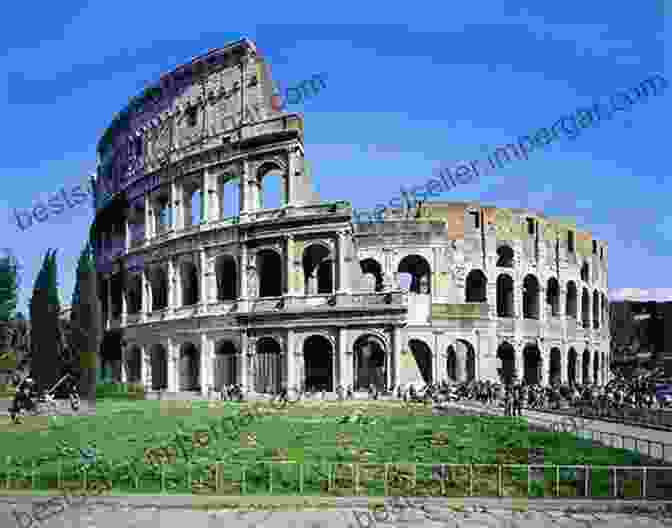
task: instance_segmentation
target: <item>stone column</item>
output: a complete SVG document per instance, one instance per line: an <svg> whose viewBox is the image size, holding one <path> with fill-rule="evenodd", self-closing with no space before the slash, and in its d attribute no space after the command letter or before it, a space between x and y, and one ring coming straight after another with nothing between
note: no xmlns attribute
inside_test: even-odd
<svg viewBox="0 0 672 528"><path fill-rule="evenodd" d="M210 199L209 196L209 182L208 173L205 169L201 176L201 223L207 223L209 220Z"/></svg>
<svg viewBox="0 0 672 528"><path fill-rule="evenodd" d="M243 300L248 298L247 276L248 255L247 247L244 242L241 246L241 251L240 255L239 262L240 291L240 296Z"/></svg>
<svg viewBox="0 0 672 528"><path fill-rule="evenodd" d="M346 234L342 231L338 231L337 250L338 255L337 276L333 277L337 281L338 293L348 293L349 287L348 289L347 270L345 261L346 243Z"/></svg>
<svg viewBox="0 0 672 528"><path fill-rule="evenodd" d="M347 334L345 328L338 328L338 352L339 356L338 361L340 368L340 374L341 384L346 388L349 384L354 386L353 373L352 356L347 349Z"/></svg>
<svg viewBox="0 0 672 528"><path fill-rule="evenodd" d="M547 314L546 309L547 311L546 298L546 284L540 286L538 294L539 319L540 323L547 322Z"/></svg>
<svg viewBox="0 0 672 528"><path fill-rule="evenodd" d="M151 304L149 282L147 278L148 269L144 268L141 272L141 318L140 316L141 322L145 322L147 318L147 314L150 310Z"/></svg>
<svg viewBox="0 0 672 528"><path fill-rule="evenodd" d="M282 287L281 291L283 296L292 295L292 274L294 257L293 254L293 236L289 234L284 236L283 261L283 268L281 275L281 281Z"/></svg>
<svg viewBox="0 0 672 528"><path fill-rule="evenodd" d="M146 391L151 390L152 386L152 380L151 357L151 348L147 345L141 345L141 381L144 386Z"/></svg>
<svg viewBox="0 0 672 528"><path fill-rule="evenodd" d="M208 301L207 274L207 266L206 253L204 248L199 249L199 284L198 286L200 290L199 293L199 308L201 312L205 311L206 306Z"/></svg>
<svg viewBox="0 0 672 528"><path fill-rule="evenodd" d="M183 189L182 184L178 184L175 182L171 182L171 197L173 213L173 229L176 231L184 229L184 218L183 195Z"/></svg>
<svg viewBox="0 0 672 528"><path fill-rule="evenodd" d="M206 398L209 393L208 388L213 386L214 383L213 374L211 370L212 360L212 355L211 344L212 344L204 332L201 336L200 359L199 378L200 376L201 395Z"/></svg>
<svg viewBox="0 0 672 528"><path fill-rule="evenodd" d="M206 169L207 178L209 183L208 196L208 204L209 220L212 221L218 220L221 216L220 210L220 188L218 175L210 172Z"/></svg>
<svg viewBox="0 0 672 528"><path fill-rule="evenodd" d="M165 345L167 354L167 392L175 393L178 389L177 377L178 373L176 353L176 346L172 338L168 338Z"/></svg>
<svg viewBox="0 0 672 528"><path fill-rule="evenodd" d="M286 190L285 196L285 200L282 206L295 205L296 199L296 192L294 182L297 174L300 174L299 167L301 164L305 170L305 164L301 163L301 157L299 147L289 147L287 153L287 173L284 179L283 184Z"/></svg>
<svg viewBox="0 0 672 528"><path fill-rule="evenodd" d="M244 390L249 389L248 372L248 355L249 339L247 333L244 329L241 334L239 357L238 366L239 370L238 377L240 385L242 386Z"/></svg>
<svg viewBox="0 0 672 528"><path fill-rule="evenodd" d="M293 329L287 329L286 346L286 381L288 390L291 390L295 386L297 386L295 363L295 334Z"/></svg>
<svg viewBox="0 0 672 528"><path fill-rule="evenodd" d="M112 277L111 275L107 282L107 317L106 328L109 329L111 321L113 318L112 312L113 312L111 291L112 289Z"/></svg>
<svg viewBox="0 0 672 528"><path fill-rule="evenodd" d="M153 236L153 223L152 206L149 194L145 194L144 199L145 228L145 241L148 242Z"/></svg>
<svg viewBox="0 0 672 528"><path fill-rule="evenodd" d="M540 379L541 385L545 387L549 385L550 373L549 371L550 367L550 351L547 346L542 347L544 348L539 347L541 355L541 375Z"/></svg>
<svg viewBox="0 0 672 528"><path fill-rule="evenodd" d="M560 370L561 368L560 377L560 383L564 384L568 383L568 377L567 373L568 363L568 347L564 342L560 348L561 353Z"/></svg>
<svg viewBox="0 0 672 528"><path fill-rule="evenodd" d="M392 352L393 374L392 384L395 388L399 385L401 378L401 355L403 343L401 328L395 326L393 330L393 354Z"/></svg>
<svg viewBox="0 0 672 528"><path fill-rule="evenodd" d="M130 249L131 236L129 219L127 216L124 220L124 245L125 251L127 254Z"/></svg>
<svg viewBox="0 0 672 528"><path fill-rule="evenodd" d="M121 322L122 326L126 326L127 323L128 309L127 297L128 291L127 289L128 285L125 281L124 288L121 295Z"/></svg>
<svg viewBox="0 0 672 528"><path fill-rule="evenodd" d="M170 257L172 258L168 258L168 275L167 279L168 287L168 307L171 314L172 314L177 306L177 299L176 282L177 284L175 269L175 265L174 258Z"/></svg>
<svg viewBox="0 0 672 528"><path fill-rule="evenodd" d="M121 349L121 372L120 381L124 384L128 382L127 367L127 347L122 344Z"/></svg>

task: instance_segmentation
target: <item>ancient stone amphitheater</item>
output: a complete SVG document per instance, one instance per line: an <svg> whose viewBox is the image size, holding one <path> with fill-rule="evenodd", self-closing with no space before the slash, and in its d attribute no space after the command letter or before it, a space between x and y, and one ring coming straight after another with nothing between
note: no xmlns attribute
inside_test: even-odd
<svg viewBox="0 0 672 528"><path fill-rule="evenodd" d="M570 223L551 220L531 211L500 209L472 203L434 203L396 217L393 211L379 224L353 224L350 202L320 202L304 158L303 116L274 110L270 69L252 42L246 39L207 53L161 77L157 84L129 102L100 140L95 220L90 232L97 243L97 263L106 329L100 360L113 377L144 384L149 391L203 395L226 384L240 383L255 393L275 393L285 386L334 391L339 384L363 391L372 384L380 388L431 381L522 378L531 383L607 381L609 354L606 245ZM268 179L280 182L282 199L275 207L265 200Z"/></svg>

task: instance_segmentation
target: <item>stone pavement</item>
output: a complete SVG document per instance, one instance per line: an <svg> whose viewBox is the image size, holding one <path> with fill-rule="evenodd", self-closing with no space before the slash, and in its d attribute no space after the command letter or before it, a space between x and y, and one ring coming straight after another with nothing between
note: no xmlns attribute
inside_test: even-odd
<svg viewBox="0 0 672 528"><path fill-rule="evenodd" d="M159 526L163 528L299 528L384 528L397 526L438 528L487 527L508 528L577 527L646 527L655 528L672 527L672 503L621 503L602 501L587 501L577 505L577 500L566 501L532 500L515 504L498 499L466 499L388 498L377 507L361 497L340 497L335 509L323 509L278 511L233 511L211 504L209 510L194 510L185 497L158 497L109 497L92 499L80 507L72 506L38 523L29 517L34 502L45 503L46 497L0 497L0 528L62 527L67 528L147 528ZM264 501L264 497L257 497L258 502Z"/></svg>

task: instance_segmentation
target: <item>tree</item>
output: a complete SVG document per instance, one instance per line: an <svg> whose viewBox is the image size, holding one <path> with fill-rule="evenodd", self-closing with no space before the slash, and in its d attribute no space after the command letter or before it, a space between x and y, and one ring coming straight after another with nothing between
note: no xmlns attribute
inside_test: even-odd
<svg viewBox="0 0 672 528"><path fill-rule="evenodd" d="M6 255L0 257L0 321L5 322L9 321L13 318L17 303L18 275L19 264L11 252L5 250Z"/></svg>
<svg viewBox="0 0 672 528"><path fill-rule="evenodd" d="M60 353L58 349L61 337L59 325L59 312L60 304L58 299L57 278L57 270L55 258L56 251L47 250L42 267L36 280L30 304L31 326L33 330L31 342L32 348L32 373L39 391L50 388L57 381L60 371Z"/></svg>
<svg viewBox="0 0 672 528"><path fill-rule="evenodd" d="M98 355L102 338L102 318L95 265L95 259L91 245L87 244L81 253L77 268L76 288L77 298L73 291L73 301L77 301L72 307L71 317L73 346L75 354L79 356L80 390L91 402L95 403L95 392Z"/></svg>

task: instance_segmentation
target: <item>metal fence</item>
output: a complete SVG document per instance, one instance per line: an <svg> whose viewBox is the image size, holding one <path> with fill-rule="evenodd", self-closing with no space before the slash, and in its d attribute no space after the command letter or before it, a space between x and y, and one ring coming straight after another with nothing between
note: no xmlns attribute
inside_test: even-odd
<svg viewBox="0 0 672 528"><path fill-rule="evenodd" d="M607 408L595 407L583 405L578 407L565 410L541 409L533 409L543 412L548 412L558 414L575 414L587 418L599 419L616 421L625 425L649 427L653 426L659 428L672 431L672 410L662 409L620 408Z"/></svg>
<svg viewBox="0 0 672 528"><path fill-rule="evenodd" d="M592 466L570 465L502 464L342 463L317 462L312 466L313 473L309 483L318 485L308 490L305 476L311 471L310 465L292 461L259 461L249 465L233 464L219 461L206 465L214 474L210 488L200 491L201 494L238 496L250 494L403 496L490 497L559 497L665 499L672 497L672 466ZM200 481L193 479L193 464L187 464L186 471L181 476L164 463L153 474L156 486L151 489L139 485L144 476L138 475L125 486L107 479L89 478L87 467L80 467L81 477L76 483L87 491L95 482L106 481L105 491L117 494L139 493L182 494ZM34 462L30 468L6 469L1 489L6 495L15 489L30 489L36 491L55 489L71 488L76 479L64 479L64 469L59 459L56 487L44 488L38 486L40 470ZM227 469L239 471L240 478L236 481L224 478ZM177 479L182 480L186 488L180 489L166 485L169 480L174 483ZM262 470L253 470L250 466L263 466ZM291 476L285 469L294 465ZM262 475L266 479L264 485L260 485ZM24 483L15 488L14 483Z"/></svg>

